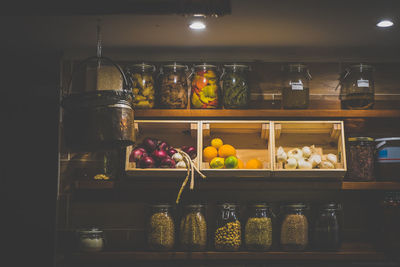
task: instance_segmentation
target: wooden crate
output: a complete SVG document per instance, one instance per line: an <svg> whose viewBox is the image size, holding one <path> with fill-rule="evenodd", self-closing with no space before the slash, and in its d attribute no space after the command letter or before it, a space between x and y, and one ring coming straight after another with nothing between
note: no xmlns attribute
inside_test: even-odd
<svg viewBox="0 0 400 267"><path fill-rule="evenodd" d="M272 124L273 129L272 133L273 167L273 177L314 178L320 177L342 179L347 171L346 162L344 128L343 121L274 121ZM300 148L313 145L317 148L318 154L325 154L332 153L337 155L338 161L334 169L284 169L282 163L278 163L276 156L279 146L282 146L286 153L291 149L296 148Z"/></svg>
<svg viewBox="0 0 400 267"><path fill-rule="evenodd" d="M136 144L140 144L146 137L156 138L167 142L171 146L180 148L182 145L198 147L199 125L199 121L186 121L164 120L138 120L134 122L135 126ZM176 168L172 169L164 168L149 168L145 169L141 168L136 168L136 164L133 162L129 162L129 157L134 146L129 146L126 150L125 170L128 176L132 176L143 177L147 176L162 177L185 177L187 172L186 168ZM195 160L196 167L199 165L198 156Z"/></svg>
<svg viewBox="0 0 400 267"><path fill-rule="evenodd" d="M271 174L272 164L271 160L272 156L272 152L270 143L271 129L269 121L201 121L200 128L199 160L201 159L200 168L207 177L269 177ZM244 164L251 159L256 158L263 162L263 169L211 169L208 162L203 162L203 149L206 147L211 145L211 140L214 138L221 138L225 144L229 144L235 147L237 153L237 157L242 160Z"/></svg>

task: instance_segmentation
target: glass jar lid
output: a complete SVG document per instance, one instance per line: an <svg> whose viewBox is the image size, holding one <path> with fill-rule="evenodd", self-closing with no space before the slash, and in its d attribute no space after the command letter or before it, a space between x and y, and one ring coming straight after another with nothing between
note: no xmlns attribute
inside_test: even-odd
<svg viewBox="0 0 400 267"><path fill-rule="evenodd" d="M215 65L204 63L202 64L194 65L194 68L197 69L202 69L204 70L212 68L212 69L216 69L218 67Z"/></svg>
<svg viewBox="0 0 400 267"><path fill-rule="evenodd" d="M351 69L356 71L361 72L368 70L373 70L373 66L371 65L364 64L360 63L360 64L351 65L350 67Z"/></svg>
<svg viewBox="0 0 400 267"><path fill-rule="evenodd" d="M224 67L227 68L235 70L237 69L244 70L248 70L250 67L248 65L242 64L225 64Z"/></svg>
<svg viewBox="0 0 400 267"><path fill-rule="evenodd" d="M349 140L347 141L352 142L362 142L360 141L366 142L370 142L374 141L374 139L370 137L351 137L347 139Z"/></svg>
<svg viewBox="0 0 400 267"><path fill-rule="evenodd" d="M162 66L162 68L171 69L186 69L188 68L187 65L182 64L178 63L175 63L171 64L166 64Z"/></svg>
<svg viewBox="0 0 400 267"><path fill-rule="evenodd" d="M144 71L150 70L155 71L156 68L155 65L150 64L146 63L142 62L144 63L133 64L128 67L131 69L132 69Z"/></svg>
<svg viewBox="0 0 400 267"><path fill-rule="evenodd" d="M328 202L330 203L326 203L322 205L322 209L325 210L337 210L341 209L341 205L335 202Z"/></svg>
<svg viewBox="0 0 400 267"><path fill-rule="evenodd" d="M157 204L152 204L151 207L156 208L168 208L172 207L172 205L168 203L155 203Z"/></svg>
<svg viewBox="0 0 400 267"><path fill-rule="evenodd" d="M294 203L287 203L283 205L286 208L303 209L304 209L308 206L304 203L300 202L296 202Z"/></svg>
<svg viewBox="0 0 400 267"><path fill-rule="evenodd" d="M238 206L236 203L223 203L218 205L220 208L233 210L234 209Z"/></svg>
<svg viewBox="0 0 400 267"><path fill-rule="evenodd" d="M255 202L257 203L253 203L249 205L250 207L255 208L268 208L271 206L267 203L263 202Z"/></svg>
<svg viewBox="0 0 400 267"><path fill-rule="evenodd" d="M88 228L79 230L77 231L81 234L101 234L104 232L101 229L94 227L90 228Z"/></svg>

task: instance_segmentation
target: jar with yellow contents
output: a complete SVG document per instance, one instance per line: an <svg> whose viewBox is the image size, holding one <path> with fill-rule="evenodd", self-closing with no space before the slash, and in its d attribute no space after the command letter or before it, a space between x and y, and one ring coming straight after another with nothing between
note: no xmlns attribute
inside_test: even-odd
<svg viewBox="0 0 400 267"><path fill-rule="evenodd" d="M230 203L224 203L219 206L219 211L220 215L217 218L217 225L214 237L214 241L215 249L219 251L238 251L240 248L242 240L241 239L241 225L238 214L238 208L236 204Z"/></svg>
<svg viewBox="0 0 400 267"><path fill-rule="evenodd" d="M204 63L200 65L195 65L193 69L193 76L191 82L191 108L198 109L215 109L220 107L220 93L219 78L217 74L217 66Z"/></svg>

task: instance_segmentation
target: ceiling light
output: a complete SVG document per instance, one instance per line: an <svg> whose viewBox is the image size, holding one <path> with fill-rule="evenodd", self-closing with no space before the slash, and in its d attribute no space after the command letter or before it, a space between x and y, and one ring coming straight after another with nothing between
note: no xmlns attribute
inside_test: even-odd
<svg viewBox="0 0 400 267"><path fill-rule="evenodd" d="M192 29L197 30L201 30L206 28L206 26L203 22L199 21L194 21L196 22L193 22L188 26Z"/></svg>
<svg viewBox="0 0 400 267"><path fill-rule="evenodd" d="M384 28L393 26L395 24L390 20L382 20L378 22L376 26L379 27Z"/></svg>

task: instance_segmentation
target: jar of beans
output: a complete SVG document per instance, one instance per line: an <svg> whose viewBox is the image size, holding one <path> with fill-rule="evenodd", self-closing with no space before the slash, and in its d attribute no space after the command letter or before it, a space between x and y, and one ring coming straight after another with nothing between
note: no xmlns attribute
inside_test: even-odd
<svg viewBox="0 0 400 267"><path fill-rule="evenodd" d="M238 251L241 245L241 225L238 214L237 205L232 203L225 203L220 205L219 206L219 216L217 216L217 227L215 232L214 239L215 249L219 251Z"/></svg>
<svg viewBox="0 0 400 267"><path fill-rule="evenodd" d="M308 244L308 220L305 214L306 205L303 203L292 203L287 205L283 206L284 214L281 227L281 233L280 240L282 249L286 251L300 251L305 250Z"/></svg>
<svg viewBox="0 0 400 267"><path fill-rule="evenodd" d="M370 137L353 137L348 138L348 142L347 161L348 163L347 170L348 168L346 180L359 181L369 181L374 180L374 164L375 146L374 139Z"/></svg>

